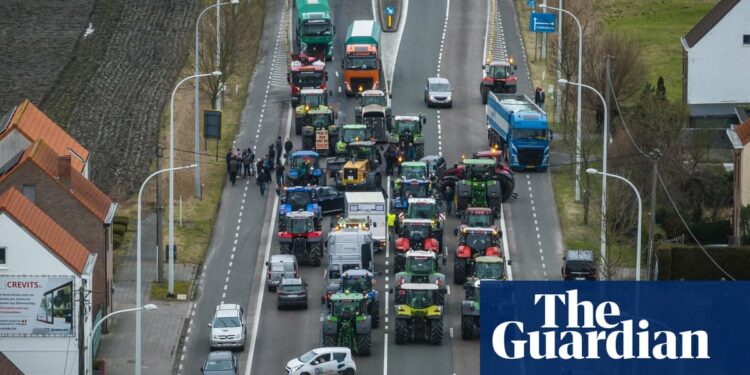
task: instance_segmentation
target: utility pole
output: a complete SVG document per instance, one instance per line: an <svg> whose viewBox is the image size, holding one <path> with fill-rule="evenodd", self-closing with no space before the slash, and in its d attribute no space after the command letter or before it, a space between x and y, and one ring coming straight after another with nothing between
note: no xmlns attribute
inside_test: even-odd
<svg viewBox="0 0 750 375"><path fill-rule="evenodd" d="M655 214L657 189L658 167L657 163L661 156L661 153L659 149L655 149L649 154L652 164L652 186L649 219L649 245L647 265L648 279L651 280L652 276L652 268L651 270L654 242Z"/></svg>
<svg viewBox="0 0 750 375"><path fill-rule="evenodd" d="M78 297L79 306L78 310L79 316L77 326L78 324L78 335L79 365L78 363L79 371L78 370L79 375L86 375L87 370L86 367L86 358L88 351L85 338L85 319L86 315L85 310L86 306L85 299L85 290L83 284L85 281L81 278L81 286L78 292L79 296Z"/></svg>
<svg viewBox="0 0 750 375"><path fill-rule="evenodd" d="M559 0L559 8L562 9L558 11L558 25L557 62L557 81L562 78L561 66L562 54L563 32L562 11L563 7L563 0ZM557 86L556 84L555 105L555 123L558 124L561 122L561 98L562 94L559 83Z"/></svg>
<svg viewBox="0 0 750 375"><path fill-rule="evenodd" d="M217 8L216 9L216 62L215 71L221 71L220 67L221 59L221 40L220 33L221 9L219 6L222 0L217 0L216 3ZM221 89L222 85L222 77L216 77L219 81L219 91L216 100L215 106L217 111L221 111L222 107L222 93Z"/></svg>
<svg viewBox="0 0 750 375"><path fill-rule="evenodd" d="M542 33L541 50L541 59L544 60L546 59L546 53L547 33ZM541 10L545 13L547 12L546 7ZM543 3L546 6L547 4L547 0L544 0Z"/></svg>
<svg viewBox="0 0 750 375"><path fill-rule="evenodd" d="M610 95L612 91L611 82L611 63L612 55L605 55L605 71L606 75L605 88L606 86L605 95L605 100L608 108L610 106ZM609 133L604 136L609 137Z"/></svg>
<svg viewBox="0 0 750 375"><path fill-rule="evenodd" d="M156 245L157 249L156 253L157 261L157 283L161 283L163 280L163 264L164 260L163 247L163 225L162 212L163 208L162 203L161 180L161 176L156 176L156 223L157 221L156 230ZM158 171L161 168L160 159L162 155L162 150L158 144L155 148L156 162L156 167Z"/></svg>

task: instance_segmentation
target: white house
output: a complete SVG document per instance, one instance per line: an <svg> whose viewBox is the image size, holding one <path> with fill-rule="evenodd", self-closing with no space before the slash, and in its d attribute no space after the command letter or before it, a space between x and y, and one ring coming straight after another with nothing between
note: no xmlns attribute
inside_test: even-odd
<svg viewBox="0 0 750 375"><path fill-rule="evenodd" d="M750 0L722 0L681 39L683 50L683 97L688 105L692 116L711 116L734 115L736 106L750 103L750 70L747 65L750 60Z"/></svg>
<svg viewBox="0 0 750 375"><path fill-rule="evenodd" d="M18 370L26 374L78 374L80 360L89 360L79 356L81 344L78 337L84 337L83 343L87 343L91 328L90 306L92 274L96 256L87 249L16 189L12 188L0 193L0 353ZM79 320L81 291L86 303L83 313L83 321Z"/></svg>

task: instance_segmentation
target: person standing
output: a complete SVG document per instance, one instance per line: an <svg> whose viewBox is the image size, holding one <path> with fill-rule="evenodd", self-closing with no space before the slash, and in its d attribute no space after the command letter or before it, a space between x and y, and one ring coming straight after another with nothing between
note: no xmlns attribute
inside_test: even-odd
<svg viewBox="0 0 750 375"><path fill-rule="evenodd" d="M541 88L539 88L540 92L540 102L539 106L543 109L544 109L545 97L545 91Z"/></svg>
<svg viewBox="0 0 750 375"><path fill-rule="evenodd" d="M260 186L261 181L263 177L263 159L259 159L256 164L256 181Z"/></svg>
<svg viewBox="0 0 750 375"><path fill-rule="evenodd" d="M271 158L265 158L263 162L263 169L264 179L267 183L271 181L271 172L273 169L273 159Z"/></svg>
<svg viewBox="0 0 750 375"><path fill-rule="evenodd" d="M228 174L230 173L230 163L232 159L233 152L234 151L230 148L227 153L225 158L226 158L227 175Z"/></svg>
<svg viewBox="0 0 750 375"><path fill-rule="evenodd" d="M277 151L274 147L274 143L269 146L267 158L273 164L274 160L276 160L276 157ZM273 169L273 165L271 167L271 169Z"/></svg>
<svg viewBox="0 0 750 375"><path fill-rule="evenodd" d="M254 171L255 155L252 149L253 148L248 147L246 151L247 151L248 157L248 165L247 163L248 169L248 176L250 176L254 175Z"/></svg>
<svg viewBox="0 0 750 375"><path fill-rule="evenodd" d="M232 157L231 161L230 162L230 180L232 184L232 186L235 186L239 164L239 163L236 157Z"/></svg>
<svg viewBox="0 0 750 375"><path fill-rule="evenodd" d="M293 143L289 137L287 137L284 146L285 154L285 158L288 160L290 156L290 154L293 148Z"/></svg>
<svg viewBox="0 0 750 375"><path fill-rule="evenodd" d="M452 210L453 204L453 193L452 188L448 185L446 185L442 193L444 203L445 201L446 209L446 214L450 215Z"/></svg>
<svg viewBox="0 0 750 375"><path fill-rule="evenodd" d="M243 174L248 178L250 177L250 168L251 162L247 150L244 150L242 156L242 164L241 169Z"/></svg>
<svg viewBox="0 0 750 375"><path fill-rule="evenodd" d="M275 161L277 165L281 163L280 162L282 151L282 140L281 136L278 136L276 142L276 151L277 149Z"/></svg>
<svg viewBox="0 0 750 375"><path fill-rule="evenodd" d="M276 182L278 187L280 187L284 185L284 174L285 168L283 164L279 164L276 169Z"/></svg>
<svg viewBox="0 0 750 375"><path fill-rule="evenodd" d="M393 170L393 166L396 156L395 149L393 145L389 145L386 151L386 174L391 177Z"/></svg>
<svg viewBox="0 0 750 375"><path fill-rule="evenodd" d="M244 165L244 160L246 156L244 152L240 151L240 153L238 157L237 156L238 166L237 177L242 179L244 170L243 163Z"/></svg>
<svg viewBox="0 0 750 375"><path fill-rule="evenodd" d="M266 180L265 173L262 172L262 162L260 159L258 163L259 165L257 172L256 170L257 175L257 179L261 196L264 196L266 188Z"/></svg>
<svg viewBox="0 0 750 375"><path fill-rule="evenodd" d="M414 160L416 157L416 150L413 144L414 143L409 143L408 147L406 151L406 160L409 161L414 161Z"/></svg>

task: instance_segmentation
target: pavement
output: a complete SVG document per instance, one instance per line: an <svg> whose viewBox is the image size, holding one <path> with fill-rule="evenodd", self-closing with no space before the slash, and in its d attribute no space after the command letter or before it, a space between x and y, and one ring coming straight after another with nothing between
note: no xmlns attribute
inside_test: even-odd
<svg viewBox="0 0 750 375"><path fill-rule="evenodd" d="M191 303L187 301L171 301L151 300L149 290L151 282L156 280L156 216L153 214L144 218L142 225L142 304L154 303L159 307L155 310L142 312L142 373L147 374L170 374L172 370L176 350ZM103 335L98 356L106 361L106 373L113 375L133 374L135 369L135 313L123 313L110 318L109 333ZM113 301L115 311L135 307L136 293L136 245L134 241L115 274ZM175 263L175 280L193 280L196 266Z"/></svg>

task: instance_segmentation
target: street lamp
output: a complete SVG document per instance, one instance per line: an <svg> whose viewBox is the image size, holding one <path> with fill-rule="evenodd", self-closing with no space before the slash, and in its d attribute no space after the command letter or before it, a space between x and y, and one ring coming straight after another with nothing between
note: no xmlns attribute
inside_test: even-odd
<svg viewBox="0 0 750 375"><path fill-rule="evenodd" d="M607 103L601 93L591 86L575 82L570 82L565 79L559 79L557 84L564 85L569 84L587 88L595 92L602 102L604 110L603 141L602 170L602 191L601 214L601 236L600 253L603 261L606 261L606 190L607 162L608 154L607 150L608 144L608 134L609 136L608 123L609 115Z"/></svg>
<svg viewBox="0 0 750 375"><path fill-rule="evenodd" d="M195 97L194 108L195 113L194 130L194 156L195 164L200 164L200 85L199 62L199 30L200 20L204 13L211 9L230 4L235 5L239 4L239 0L231 0L230 2L220 3L209 6L202 11L197 18L195 26L195 40L194 63L194 75L195 79L194 86ZM199 167L195 173L195 194L196 198L200 199L202 195L201 190L201 172ZM217 59L219 55L219 26L217 22L216 33L217 31ZM215 69L220 69L218 63ZM217 12L217 20L218 22L218 10Z"/></svg>
<svg viewBox="0 0 750 375"><path fill-rule="evenodd" d="M581 158L581 133L582 87L578 84L577 91L576 140L576 170L575 193L575 201L578 202L581 198L580 180ZM572 17L577 25L579 34L578 53L578 82L582 82L582 58L583 42L582 27L577 17L567 10L542 4L538 6L544 9L546 8L560 11L567 14Z"/></svg>
<svg viewBox="0 0 750 375"><path fill-rule="evenodd" d="M642 203L640 195L637 189L630 181L625 178L621 176L607 173L599 172L595 168L590 168L585 171L589 174L600 174L619 179L627 183L634 191L636 195L638 204L638 215L637 238L636 268L636 281L640 281L641 273L641 246L642 224Z"/></svg>
<svg viewBox="0 0 750 375"><path fill-rule="evenodd" d="M115 311L106 315L99 320L94 326L89 336L88 342L89 360L87 365L87 369L86 373L88 373L88 370L92 370L93 374L93 355L94 357L93 339L97 330L101 325L104 321L115 315L123 313L144 310L150 311L159 308L153 304L147 304L147 305L140 307L126 309Z"/></svg>
<svg viewBox="0 0 750 375"><path fill-rule="evenodd" d="M144 188L150 179L161 173L169 171L171 177L174 171L178 170L198 167L197 164L186 166L176 167L172 167L173 161L173 157L170 161L170 168L159 170L153 173L146 178L142 184L138 194L137 209L137 237L136 242L137 246L136 275L136 308L140 308L141 304L142 293L141 292L141 235L141 199ZM136 375L140 375L141 371L141 316L140 309L136 310L136 338L135 349ZM172 199L170 199L170 243L171 243L172 227ZM173 253L170 252L170 271L173 271ZM170 198L171 197L173 182L170 177ZM159 255L159 249L157 249L157 262ZM170 153L174 152L170 146ZM172 275L170 272L170 285Z"/></svg>
<svg viewBox="0 0 750 375"><path fill-rule="evenodd" d="M219 70L214 72L195 75L185 78L177 84L172 93L170 104L170 140L169 153L170 155L169 170L169 242L168 246L169 260L168 294L174 295L174 257L173 253L174 243L174 170L174 100L176 92L181 85L187 81L196 77L215 76L217 77L223 75ZM198 166L197 170L200 170L199 161L194 165Z"/></svg>

